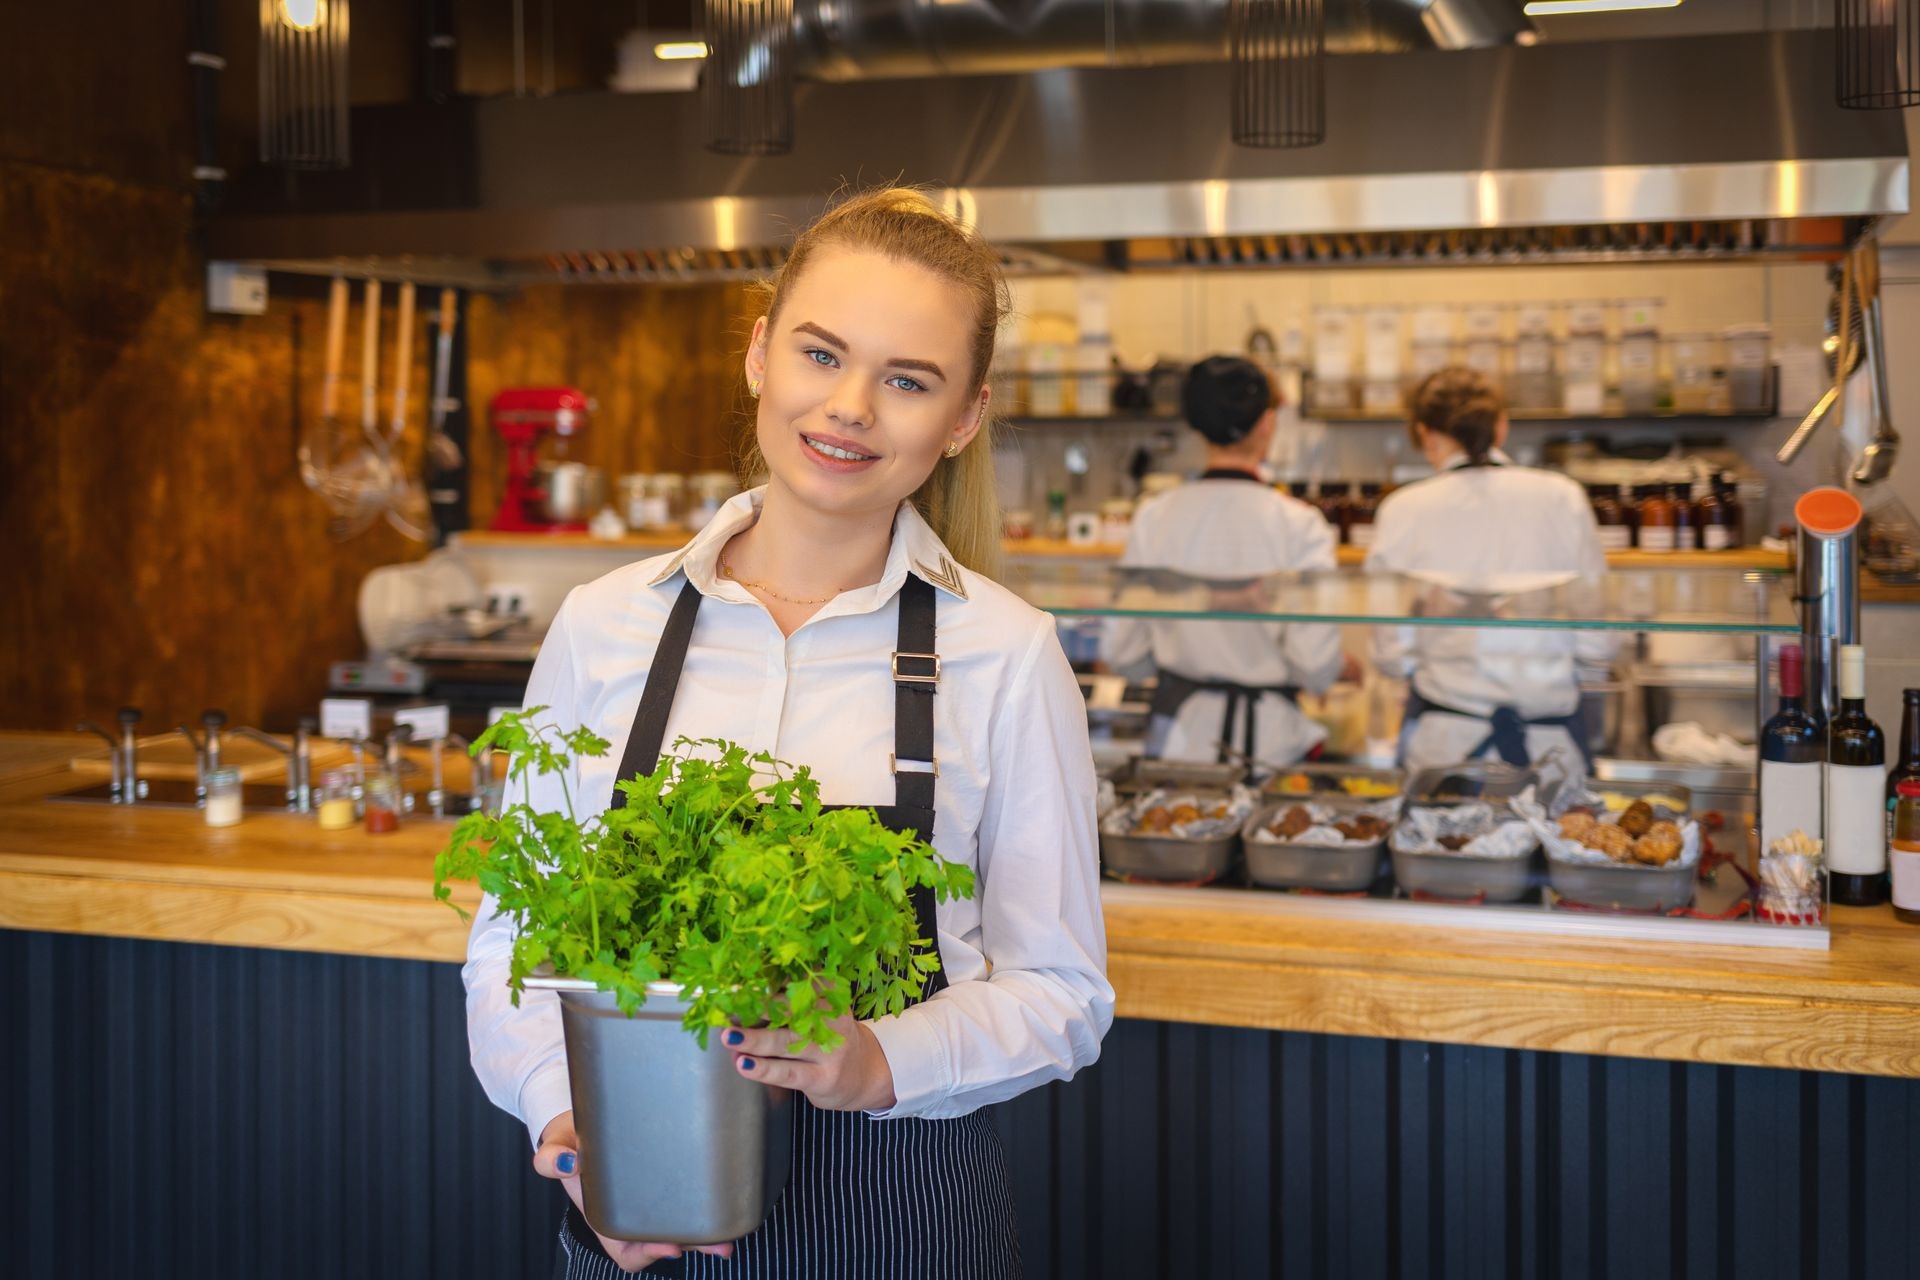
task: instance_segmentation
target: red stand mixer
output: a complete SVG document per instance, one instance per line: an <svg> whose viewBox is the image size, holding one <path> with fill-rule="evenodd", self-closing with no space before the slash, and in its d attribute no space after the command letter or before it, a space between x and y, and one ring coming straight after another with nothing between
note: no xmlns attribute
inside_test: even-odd
<svg viewBox="0 0 1920 1280"><path fill-rule="evenodd" d="M597 477L604 489L604 473L568 458L573 440L587 429L592 402L581 390L564 388L508 388L496 394L491 405L492 424L508 448L507 471L502 499L489 528L498 532L553 532L584 531L597 504L587 492L589 477Z"/></svg>

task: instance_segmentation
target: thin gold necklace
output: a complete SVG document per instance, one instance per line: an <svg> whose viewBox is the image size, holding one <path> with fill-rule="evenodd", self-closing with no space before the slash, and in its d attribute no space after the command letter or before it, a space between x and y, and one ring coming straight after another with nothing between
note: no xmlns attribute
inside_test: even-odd
<svg viewBox="0 0 1920 1280"><path fill-rule="evenodd" d="M836 597L832 596L815 599L799 598L786 595L766 584L742 579L737 576L723 557L719 562L719 570L722 576L744 587L762 592L784 602L805 605L817 605L826 603Z"/></svg>

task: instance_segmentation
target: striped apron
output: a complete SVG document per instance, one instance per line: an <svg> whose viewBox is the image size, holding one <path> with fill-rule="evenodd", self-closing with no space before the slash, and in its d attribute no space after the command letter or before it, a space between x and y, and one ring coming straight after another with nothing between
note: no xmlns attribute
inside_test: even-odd
<svg viewBox="0 0 1920 1280"><path fill-rule="evenodd" d="M1003 1149L985 1111L949 1120L874 1120L864 1112L823 1111L796 1093L792 1113L792 1165L786 1187L759 1228L736 1243L732 1261L690 1252L681 1260L656 1263L641 1274L703 1280L993 1280L1022 1275ZM911 828L928 840L933 832L935 787L932 700L937 678L935 596L933 586L910 573L900 591L897 651L893 661L896 695L895 804L875 807L882 822L895 832ZM669 616L616 777L629 778L655 768L702 596L688 581ZM616 1280L623 1276L570 1199L559 1237L555 1280ZM934 894L922 886L911 894L922 936L937 939ZM944 969L930 976L925 996L946 986ZM899 764L923 764L924 770L901 769ZM611 804L625 804L617 789Z"/></svg>

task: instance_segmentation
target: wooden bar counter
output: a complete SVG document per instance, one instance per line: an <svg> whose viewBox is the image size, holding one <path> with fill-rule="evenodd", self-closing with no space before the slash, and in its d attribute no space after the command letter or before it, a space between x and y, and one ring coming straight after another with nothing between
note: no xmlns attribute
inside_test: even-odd
<svg viewBox="0 0 1920 1280"><path fill-rule="evenodd" d="M1471 908L1446 923L1341 919L1319 902L1236 890L1151 889L1112 884L1105 891L1111 970L1122 1016L1156 1021L1920 1078L1920 932L1900 925L1886 911L1836 910L1829 952L1504 932L1474 927ZM236 828L208 829L195 811L46 802L34 797L61 784L58 773L9 782L0 809L0 928L443 962L461 961L468 927L430 894L432 860L452 824L418 820L389 835L320 831L311 818L253 812ZM455 897L471 910L478 892L462 884Z"/></svg>

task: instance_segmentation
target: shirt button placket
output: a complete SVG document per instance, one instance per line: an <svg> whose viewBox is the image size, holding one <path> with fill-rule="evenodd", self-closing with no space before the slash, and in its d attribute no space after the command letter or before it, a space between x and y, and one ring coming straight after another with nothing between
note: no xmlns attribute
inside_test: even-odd
<svg viewBox="0 0 1920 1280"><path fill-rule="evenodd" d="M792 640L775 632L779 642L768 646L767 671L754 728L755 750L778 755L781 721L790 674Z"/></svg>

